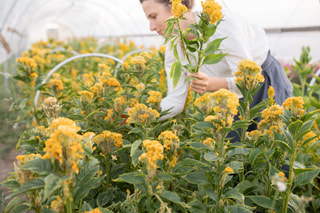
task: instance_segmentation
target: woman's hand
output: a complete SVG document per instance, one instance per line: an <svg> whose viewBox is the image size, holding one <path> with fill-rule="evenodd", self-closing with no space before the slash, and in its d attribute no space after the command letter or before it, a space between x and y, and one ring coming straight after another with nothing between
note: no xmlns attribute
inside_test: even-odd
<svg viewBox="0 0 320 213"><path fill-rule="evenodd" d="M189 73L188 76L191 77L198 78L193 80L190 83L190 89L200 94L202 94L206 92L212 92L216 91L220 89L228 89L228 84L226 79L225 78L221 78L211 77L207 75L208 74L201 72L197 72L199 73Z"/></svg>
<svg viewBox="0 0 320 213"><path fill-rule="evenodd" d="M189 73L188 76L191 77L198 78L193 80L192 80L190 84L190 88L191 90L201 94L207 92L208 90L209 82L209 78L210 78L206 73L198 72L196 73Z"/></svg>

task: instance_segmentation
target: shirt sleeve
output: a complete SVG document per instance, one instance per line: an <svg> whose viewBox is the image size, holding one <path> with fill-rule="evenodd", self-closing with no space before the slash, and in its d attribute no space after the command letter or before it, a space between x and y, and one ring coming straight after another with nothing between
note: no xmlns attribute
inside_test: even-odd
<svg viewBox="0 0 320 213"><path fill-rule="evenodd" d="M189 83L184 81L187 76L187 72L183 70L179 81L176 87L174 89L173 86L173 82L171 77L170 79L170 73L171 67L176 60L172 52L168 46L170 46L170 44L167 45L165 60L165 68L167 76L167 89L168 87L167 95L166 97L162 99L161 104L160 102L161 111L169 110L169 114L167 114L158 119L160 120L158 121L162 121L179 114L183 111L188 93Z"/></svg>
<svg viewBox="0 0 320 213"><path fill-rule="evenodd" d="M230 70L232 77L227 77L228 87L230 91L236 93L239 97L243 97L236 85L235 82L236 77L233 76L238 69L238 64L241 60L248 59L255 61L260 67L265 59L269 48L266 36L264 30L261 28L248 22L237 14L224 11L224 19L218 27L215 37L228 37L221 43L221 48L224 52L229 54L225 57L225 61Z"/></svg>

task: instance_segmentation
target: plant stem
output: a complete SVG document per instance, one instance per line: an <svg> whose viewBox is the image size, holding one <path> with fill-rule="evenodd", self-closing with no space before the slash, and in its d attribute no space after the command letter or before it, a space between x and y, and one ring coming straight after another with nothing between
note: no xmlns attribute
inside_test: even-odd
<svg viewBox="0 0 320 213"><path fill-rule="evenodd" d="M293 171L293 167L296 156L296 152L295 150L290 159L289 168L289 178L287 186L287 191L285 196L285 200L283 200L283 202L282 213L287 213L288 205L290 197L292 184L293 182L293 175L294 177Z"/></svg>

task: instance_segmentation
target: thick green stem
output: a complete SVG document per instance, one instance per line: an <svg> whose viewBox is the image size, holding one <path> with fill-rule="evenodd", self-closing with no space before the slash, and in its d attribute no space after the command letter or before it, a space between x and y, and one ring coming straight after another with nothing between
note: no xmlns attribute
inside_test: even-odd
<svg viewBox="0 0 320 213"><path fill-rule="evenodd" d="M296 157L296 153L295 150L290 159L289 172L289 178L287 186L286 197L285 195L285 200L283 200L283 202L282 213L287 213L288 205L291 193L291 189L293 181L294 174L293 169L294 162Z"/></svg>

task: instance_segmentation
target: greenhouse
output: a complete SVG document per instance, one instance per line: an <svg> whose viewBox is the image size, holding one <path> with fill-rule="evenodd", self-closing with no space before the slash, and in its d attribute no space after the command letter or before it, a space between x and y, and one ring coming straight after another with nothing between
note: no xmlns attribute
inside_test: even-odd
<svg viewBox="0 0 320 213"><path fill-rule="evenodd" d="M274 212L279 213L320 212L320 0L86 0L0 0L0 116L0 213L40 212L50 213L61 212L95 213L100 212L217 212Z"/></svg>

